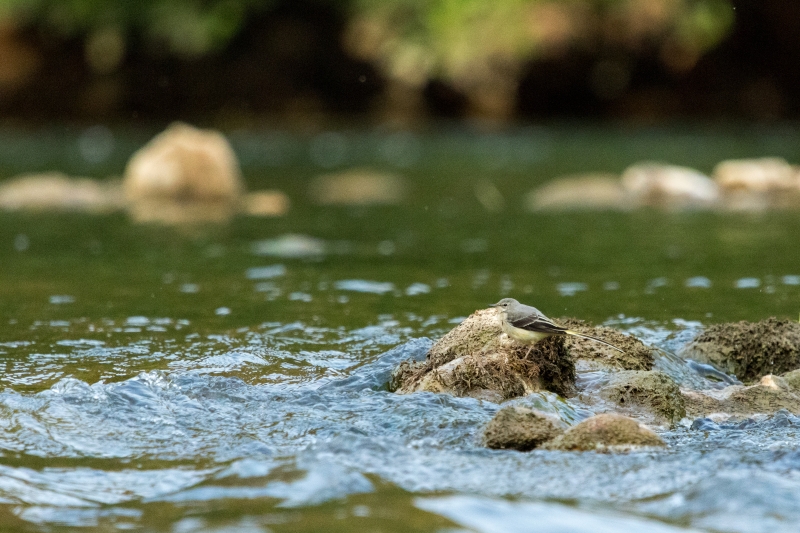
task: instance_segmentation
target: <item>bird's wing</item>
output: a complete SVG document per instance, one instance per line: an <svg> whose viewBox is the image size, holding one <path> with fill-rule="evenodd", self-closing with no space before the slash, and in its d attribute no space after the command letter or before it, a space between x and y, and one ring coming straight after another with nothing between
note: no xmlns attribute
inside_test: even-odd
<svg viewBox="0 0 800 533"><path fill-rule="evenodd" d="M512 326L529 331L545 333L550 333L557 334L566 332L566 328L557 325L544 315L536 313L533 313L512 321L509 321Z"/></svg>

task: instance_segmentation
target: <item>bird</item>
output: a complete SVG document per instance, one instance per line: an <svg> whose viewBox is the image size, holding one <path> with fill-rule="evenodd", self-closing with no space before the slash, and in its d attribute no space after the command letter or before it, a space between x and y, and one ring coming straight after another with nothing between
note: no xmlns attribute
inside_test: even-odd
<svg viewBox="0 0 800 533"><path fill-rule="evenodd" d="M523 304L512 298L505 298L490 306L500 309L503 331L511 338L525 345L530 345L526 358L532 349L534 344L554 335L569 335L592 340L603 344L623 353L625 352L616 346L593 336L585 335L558 325L534 307Z"/></svg>

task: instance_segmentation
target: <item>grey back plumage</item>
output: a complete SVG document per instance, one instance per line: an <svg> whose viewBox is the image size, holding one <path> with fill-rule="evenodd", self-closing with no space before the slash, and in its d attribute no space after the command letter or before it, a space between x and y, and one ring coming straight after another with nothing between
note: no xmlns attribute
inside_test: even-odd
<svg viewBox="0 0 800 533"><path fill-rule="evenodd" d="M492 306L500 308L505 315L508 322L514 327L531 331L545 332L557 334L565 332L567 329L557 325L540 311L537 308L523 304L512 298L504 298Z"/></svg>
<svg viewBox="0 0 800 533"><path fill-rule="evenodd" d="M497 303L508 303L508 307L505 308L508 319L510 322L514 322L528 318L539 317L545 317L542 312L534 307L524 304L523 304L512 298L506 298Z"/></svg>

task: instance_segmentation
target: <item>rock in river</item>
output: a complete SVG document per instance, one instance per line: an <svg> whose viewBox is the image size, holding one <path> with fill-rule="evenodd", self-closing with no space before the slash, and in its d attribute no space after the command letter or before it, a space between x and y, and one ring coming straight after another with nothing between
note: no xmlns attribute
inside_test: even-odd
<svg viewBox="0 0 800 533"><path fill-rule="evenodd" d="M781 208L796 207L800 205L800 176L795 168L782 158L776 157L764 157L766 158L731 160L722 161L715 167L713 174L722 191L725 207L732 210L763 210L774 207Z"/></svg>
<svg viewBox="0 0 800 533"><path fill-rule="evenodd" d="M155 137L132 156L126 167L123 184L126 198L129 202L131 215L138 221L189 222L195 219L218 221L228 219L237 209L244 187L237 159L229 143L221 133L210 130L202 130L177 122Z"/></svg>
<svg viewBox="0 0 800 533"><path fill-rule="evenodd" d="M607 452L626 451L644 447L664 447L665 443L656 433L632 419L621 415L610 413L606 413L593 416L568 429L565 433L544 445L546 449L568 451L602 451Z"/></svg>
<svg viewBox="0 0 800 533"><path fill-rule="evenodd" d="M28 174L15 177L0 183L0 209L12 211L22 210L37 211L68 211L98 213L106 213L121 209L124 203L120 186L117 180L100 181L91 179L70 177L58 172L50 172L41 174Z"/></svg>
<svg viewBox="0 0 800 533"><path fill-rule="evenodd" d="M623 187L618 177L614 175L597 173L581 175L560 177L529 193L525 201L527 208L532 211L585 210L629 210L636 207L636 203Z"/></svg>
<svg viewBox="0 0 800 533"><path fill-rule="evenodd" d="M623 411L627 414L636 415L638 419L643 416L653 422L674 425L686 416L684 399L678 386L667 374L659 371L620 371L611 375L609 383L600 389L599 393L600 397L614 404L616 409Z"/></svg>
<svg viewBox="0 0 800 533"><path fill-rule="evenodd" d="M313 178L309 186L309 193L315 203L323 205L388 205L401 203L406 195L406 184L404 179L399 176L382 173L368 169L355 168L336 174L327 174Z"/></svg>
<svg viewBox="0 0 800 533"><path fill-rule="evenodd" d="M523 406L508 406L498 411L485 428L483 434L483 442L486 447L497 449L515 449L521 451L528 451L533 449L563 433L558 420L554 417Z"/></svg>
<svg viewBox="0 0 800 533"><path fill-rule="evenodd" d="M720 390L688 391L682 391L687 413L693 417L704 417L716 413L739 416L750 416L756 414L772 414L784 409L793 414L800 414L800 397L797 390L792 388L787 379L769 375L763 377L759 383L751 386L733 385Z"/></svg>
<svg viewBox="0 0 800 533"><path fill-rule="evenodd" d="M502 332L499 314L494 308L477 311L435 343L422 363L404 362L394 371L389 387L402 394L420 391L445 392L460 396L470 396L497 401L520 396L539 390L546 390L565 395L573 393L575 380L574 362L565 347L563 337L552 337L534 345L531 350L510 339Z"/></svg>
<svg viewBox="0 0 800 533"><path fill-rule="evenodd" d="M637 200L640 205L671 209L702 208L714 206L719 199L719 192L717 184L708 177L696 170L689 168L652 162L642 162L628 167L623 173L621 179L624 188Z"/></svg>
<svg viewBox="0 0 800 533"><path fill-rule="evenodd" d="M653 348L646 345L638 339L620 332L611 328L601 326L597 327L590 325L583 321L572 318L560 318L558 323L579 333L596 337L612 344L624 351L620 352L598 342L574 336L568 336L565 341L568 350L582 370L608 369L613 370L651 370L654 361Z"/></svg>
<svg viewBox="0 0 800 533"><path fill-rule="evenodd" d="M800 392L800 369L796 369L783 374L782 377L790 388L796 391Z"/></svg>
<svg viewBox="0 0 800 533"><path fill-rule="evenodd" d="M727 373L733 374L745 383L751 383L768 374L779 374L800 368L800 322L770 318L756 323L745 321L712 325L691 341L680 353L683 358L713 365Z"/></svg>

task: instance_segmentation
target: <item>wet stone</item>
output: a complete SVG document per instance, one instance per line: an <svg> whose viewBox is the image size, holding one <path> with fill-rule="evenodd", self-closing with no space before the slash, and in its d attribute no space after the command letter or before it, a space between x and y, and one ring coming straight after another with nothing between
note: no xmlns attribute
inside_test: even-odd
<svg viewBox="0 0 800 533"><path fill-rule="evenodd" d="M309 194L315 203L323 205L389 205L402 203L406 195L406 184L404 179L399 176L379 172L369 169L355 168L336 174L327 174L313 178L309 186Z"/></svg>
<svg viewBox="0 0 800 533"><path fill-rule="evenodd" d="M614 403L618 409L625 410L626 414L641 415L643 410L658 422L666 422L673 426L686 415L683 397L677 384L665 373L658 371L621 371L612 375L608 384L601 389L599 393L601 397Z"/></svg>
<svg viewBox="0 0 800 533"><path fill-rule="evenodd" d="M690 427L691 430L702 431L716 431L721 429L719 424L718 424L709 418L704 417L702 418L698 418L693 421Z"/></svg>
<svg viewBox="0 0 800 533"><path fill-rule="evenodd" d="M123 208L124 201L120 184L115 180L98 181L86 178L71 177L58 172L49 172L40 174L27 174L14 177L0 184L0 210L17 211L25 210L32 211L67 211L97 213L109 213Z"/></svg>
<svg viewBox="0 0 800 533"><path fill-rule="evenodd" d="M778 374L800 368L800 323L772 318L755 323L743 321L740 322L712 325L690 342L680 353L683 358L713 365L725 372L733 374L745 383L752 383L767 374Z"/></svg>
<svg viewBox="0 0 800 533"><path fill-rule="evenodd" d="M589 418L567 430L564 434L545 444L546 449L568 451L590 451L613 452L628 451L650 447L665 447L664 441L652 430L632 419L621 415L610 413L604 413Z"/></svg>
<svg viewBox="0 0 800 533"><path fill-rule="evenodd" d="M487 355L469 355L457 358L434 369L426 374L419 383L418 390L432 392L443 392L496 402L525 395L540 390L539 382L512 356L496 353Z"/></svg>
<svg viewBox="0 0 800 533"><path fill-rule="evenodd" d="M800 426L800 417L797 416L784 409L782 409L775 413L772 418L765 422L765 425L771 428L796 427Z"/></svg>
<svg viewBox="0 0 800 533"><path fill-rule="evenodd" d="M245 187L235 153L225 137L219 132L212 130L201 130L184 123L174 123L133 154L126 166L123 181L123 188L130 215L134 221L182 225L198 222L224 223L228 221L237 211Z"/></svg>
<svg viewBox="0 0 800 533"><path fill-rule="evenodd" d="M798 189L798 182L795 169L783 158L773 157L766 157L757 159L726 160L717 164L713 172L714 179L725 192L744 191L757 193L778 192L789 192Z"/></svg>
<svg viewBox="0 0 800 533"><path fill-rule="evenodd" d="M496 449L513 449L521 451L529 451L554 438L563 433L558 424L558 420L551 416L522 406L509 406L500 410L487 425L483 433L483 442L486 447Z"/></svg>
<svg viewBox="0 0 800 533"><path fill-rule="evenodd" d="M713 207L719 198L719 192L717 184L708 177L696 170L690 168L651 162L640 162L629 167L623 172L621 179L623 186L641 205L661 208L671 210L693 208L704 208Z"/></svg>
<svg viewBox="0 0 800 533"><path fill-rule="evenodd" d="M758 422L750 417L746 419L729 425L724 424L720 427L723 429L739 430L740 431L754 428L758 426Z"/></svg>
<svg viewBox="0 0 800 533"><path fill-rule="evenodd" d="M726 413L730 415L749 416L756 414L772 414L782 410L795 414L800 414L800 396L790 389L784 389L762 384L748 386L733 385L720 390L690 391L686 390L682 391L687 413L691 416L707 416L713 413Z"/></svg>
<svg viewBox="0 0 800 533"><path fill-rule="evenodd" d="M492 401L500 401L525 395L535 391L546 390L567 396L574 391L575 375L574 363L566 349L563 337L551 337L530 347L521 345L509 338L502 331L498 312L492 308L477 311L435 343L427 354L424 363L407 362L396 367L389 387L401 394L424 391L475 397Z"/></svg>
<svg viewBox="0 0 800 533"><path fill-rule="evenodd" d="M585 210L628 210L636 206L616 175L597 173L590 174L560 177L529 193L525 201L527 208L532 211Z"/></svg>
<svg viewBox="0 0 800 533"><path fill-rule="evenodd" d="M176 201L237 201L244 188L237 158L226 138L219 132L212 130L201 130L184 123L174 123L133 154L126 167L123 186L128 200L132 202L147 198L158 198Z"/></svg>
<svg viewBox="0 0 800 533"><path fill-rule="evenodd" d="M800 392L800 369L796 369L785 373L781 376L787 384L789 388Z"/></svg>
<svg viewBox="0 0 800 533"><path fill-rule="evenodd" d="M771 430L800 427L800 418L787 410L782 409L769 416L760 415L744 418L719 414L714 418L727 417L725 421L713 420L708 417L694 419L690 430L707 431L727 430L732 431L761 430Z"/></svg>
<svg viewBox="0 0 800 533"><path fill-rule="evenodd" d="M560 318L558 323L577 332L599 338L620 348L622 353L595 341L574 336L568 336L565 340L565 344L573 358L588 370L605 369L634 370L651 370L654 362L653 349L636 338L607 327L595 327L583 321L572 318Z"/></svg>

